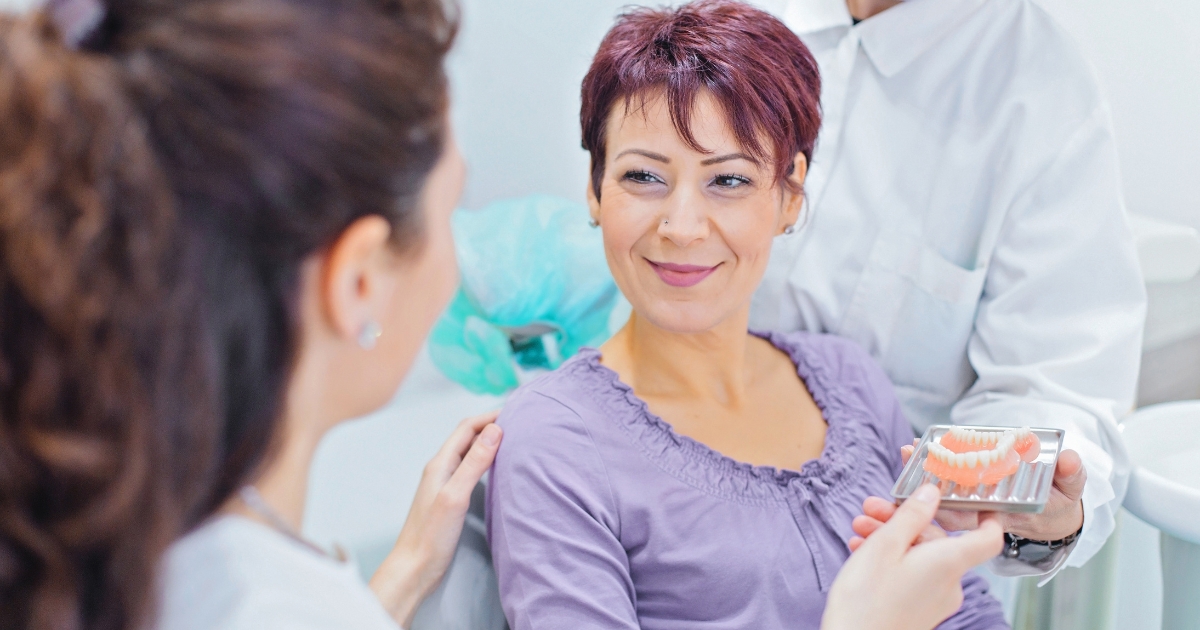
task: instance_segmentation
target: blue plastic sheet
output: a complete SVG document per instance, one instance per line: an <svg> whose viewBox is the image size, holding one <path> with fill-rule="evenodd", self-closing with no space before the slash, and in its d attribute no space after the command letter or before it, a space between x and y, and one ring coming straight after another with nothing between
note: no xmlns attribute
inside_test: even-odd
<svg viewBox="0 0 1200 630"><path fill-rule="evenodd" d="M462 282L452 303L434 327L429 344L431 359L442 372L474 393L503 394L519 385L517 367L553 369L584 346L597 346L610 336L609 317L620 296L605 261L601 232L589 227L586 205L548 196L533 196L497 202L477 211L458 210L452 218Z"/></svg>

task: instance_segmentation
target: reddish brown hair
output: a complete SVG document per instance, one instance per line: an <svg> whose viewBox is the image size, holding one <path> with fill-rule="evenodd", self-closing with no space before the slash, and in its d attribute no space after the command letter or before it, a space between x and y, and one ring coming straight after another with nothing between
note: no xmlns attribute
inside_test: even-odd
<svg viewBox="0 0 1200 630"><path fill-rule="evenodd" d="M0 18L0 630L131 630L152 627L161 555L171 540L204 520L255 474L274 443L299 338L298 291L301 265L362 216L379 215L390 221L399 251L415 251L425 242L419 195L442 150L448 97L442 63L456 29L441 0L109 0L105 20L77 48L69 47L47 10Z"/></svg>
<svg viewBox="0 0 1200 630"><path fill-rule="evenodd" d="M699 0L674 9L637 8L623 14L602 41L582 85L581 123L584 148L590 152L592 163L591 183L598 199L605 166L607 121L614 105L620 98L628 111L632 99L665 95L675 128L686 144L699 151L706 151L693 137L690 122L696 95L703 90L710 92L725 109L729 124L742 149L761 162L773 165L777 182L789 175L795 155L800 152L810 161L820 125L820 80L817 64L801 40L775 17L743 3L730 0Z"/></svg>

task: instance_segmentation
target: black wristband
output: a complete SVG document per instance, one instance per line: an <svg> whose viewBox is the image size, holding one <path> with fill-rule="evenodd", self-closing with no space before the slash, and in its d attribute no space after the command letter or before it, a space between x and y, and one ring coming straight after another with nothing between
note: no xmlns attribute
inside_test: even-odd
<svg viewBox="0 0 1200 630"><path fill-rule="evenodd" d="M1074 533L1061 539L1049 541L1043 541L1025 538L1015 534L1005 532L1004 537L1005 544L1002 554L1005 558L1015 559L1031 563L1044 559L1057 550L1070 545L1076 541L1082 532L1082 526Z"/></svg>

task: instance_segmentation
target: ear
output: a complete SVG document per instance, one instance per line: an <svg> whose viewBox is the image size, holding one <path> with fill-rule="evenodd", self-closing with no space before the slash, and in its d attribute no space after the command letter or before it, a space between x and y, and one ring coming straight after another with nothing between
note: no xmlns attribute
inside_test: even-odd
<svg viewBox="0 0 1200 630"><path fill-rule="evenodd" d="M590 217L598 225L600 221L600 203L595 191L595 187L591 176L589 175L586 186L586 194ZM589 173L593 172L590 168Z"/></svg>
<svg viewBox="0 0 1200 630"><path fill-rule="evenodd" d="M786 177L787 185L783 186L783 203L781 217L780 233L789 226L793 226L798 222L805 198L803 187L807 173L807 160L803 153L797 153L794 159L792 171Z"/></svg>
<svg viewBox="0 0 1200 630"><path fill-rule="evenodd" d="M390 249L391 226L382 216L370 215L357 220L344 230L326 252L324 268L320 282L318 299L333 335L344 340L354 342L368 322L378 322L389 302L395 281L394 275L388 272L394 254Z"/></svg>

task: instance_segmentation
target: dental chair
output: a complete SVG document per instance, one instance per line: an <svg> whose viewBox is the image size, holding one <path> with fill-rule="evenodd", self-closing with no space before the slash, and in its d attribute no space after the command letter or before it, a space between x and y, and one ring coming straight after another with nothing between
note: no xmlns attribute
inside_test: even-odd
<svg viewBox="0 0 1200 630"><path fill-rule="evenodd" d="M500 602L499 593L484 527L486 480L477 485L472 495L467 519L451 566L438 589L418 609L410 630L507 630L508 626Z"/></svg>

